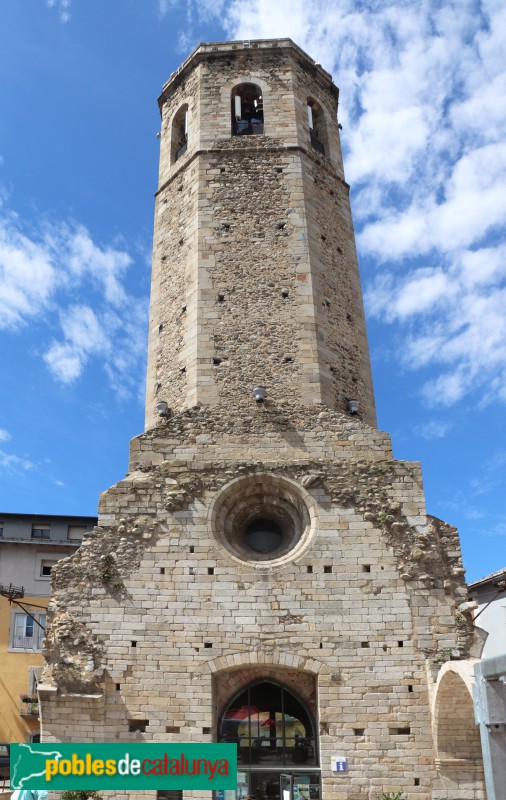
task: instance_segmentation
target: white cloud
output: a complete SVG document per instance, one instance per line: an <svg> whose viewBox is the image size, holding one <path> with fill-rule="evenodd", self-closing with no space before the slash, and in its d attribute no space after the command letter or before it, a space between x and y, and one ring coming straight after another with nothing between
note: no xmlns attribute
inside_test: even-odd
<svg viewBox="0 0 506 800"><path fill-rule="evenodd" d="M358 6L351 0L294 0L280 0L274 5L266 0L230 0L224 8L224 25L232 38L291 37L335 76L339 88L346 175L354 188L354 210L360 254L371 267L366 296L368 313L397 327L401 344L396 357L413 370L422 367L433 370L422 390L430 405L450 405L473 393L480 404L506 397L506 246L504 240L506 217L506 62L503 55L506 32L506 8L501 0L459 0L407 3L402 0L366 0Z"/></svg>
<svg viewBox="0 0 506 800"><path fill-rule="evenodd" d="M13 215L7 215L4 220L0 220L0 328L8 328L17 327L25 322L27 318L39 314L47 303L57 284L57 273L49 254L43 245L33 241L19 230L17 218Z"/></svg>
<svg viewBox="0 0 506 800"><path fill-rule="evenodd" d="M54 341L44 355L44 359L57 380L65 384L74 382L80 377L91 357L95 356L101 359L111 387L117 395L124 398L134 394L141 374L146 348L147 301L137 301L130 302L127 318L112 308L106 309L98 316L91 308L84 306L74 306L60 313L62 330L64 337L63 343Z"/></svg>
<svg viewBox="0 0 506 800"><path fill-rule="evenodd" d="M0 467L3 467L7 471L15 472L20 470L25 471L31 470L34 466L33 462L26 458L0 450Z"/></svg>
<svg viewBox="0 0 506 800"><path fill-rule="evenodd" d="M56 379L65 384L74 382L81 374L87 361L87 354L68 343L61 343L53 342L50 348L44 355L44 359Z"/></svg>
<svg viewBox="0 0 506 800"><path fill-rule="evenodd" d="M5 211L0 223L0 328L22 330L30 320L37 319L39 338L44 360L54 377L63 384L77 381L91 358L101 360L115 392L124 395L136 391L132 375L141 371L144 356L147 313L147 301L128 295L124 283L133 258L122 248L98 245L84 227L69 224L47 225L37 231L24 232L22 222L15 214ZM59 319L60 333L55 337L54 324ZM89 302L75 303L76 294Z"/></svg>
<svg viewBox="0 0 506 800"><path fill-rule="evenodd" d="M429 422L419 426L416 430L421 437L428 440L443 438L452 427L452 423L446 423L435 420Z"/></svg>
<svg viewBox="0 0 506 800"><path fill-rule="evenodd" d="M71 17L70 12L71 0L46 0L46 4L49 8L53 8L57 9L59 14L60 20L64 23L69 22Z"/></svg>
<svg viewBox="0 0 506 800"><path fill-rule="evenodd" d="M168 13L170 9L174 6L173 0L157 0L158 9L158 13L161 18L165 17Z"/></svg>
<svg viewBox="0 0 506 800"><path fill-rule="evenodd" d="M65 311L60 313L61 325L65 338L71 345L77 349L87 353L107 351L109 344L106 334L99 322L95 313L89 306L72 306Z"/></svg>
<svg viewBox="0 0 506 800"><path fill-rule="evenodd" d="M425 0L417 4L401 0L276 0L155 0L160 17L166 17L174 6L186 6L185 29L179 34L182 48L201 38L195 28L214 18L232 39L290 37L333 74L340 89L340 120L343 125L346 176L354 188L354 210L360 254L373 274L366 276L368 310L371 314L397 327L402 345L396 356L413 369L424 367L435 371L422 390L431 403L450 404L474 392L486 403L492 396L506 399L505 304L506 143L506 63L504 57L506 10L503 0ZM106 336L121 340L122 332L107 313L120 311L125 305L124 276L131 262L121 249L99 247L83 229L61 233L58 250L69 255L65 275L93 285L103 298L103 306L96 313L97 323ZM61 279L46 251L37 247L30 255L21 247L27 276L31 261L47 266L40 288L31 290L28 276L19 286L10 280L4 289L3 325L20 324L54 296L53 282ZM67 324L61 342L54 342L46 355L61 374L75 380L91 357L102 357L111 380L127 373L128 348L107 348L97 339L93 350L79 345ZM68 11L69 0L50 0L50 6ZM81 322L80 334L93 340L93 329Z"/></svg>
<svg viewBox="0 0 506 800"><path fill-rule="evenodd" d="M116 306L122 305L126 299L126 295L120 281L133 261L126 252L115 250L109 247L102 249L94 244L87 230L83 226L79 228L69 236L68 243L70 271L75 275L80 276L87 273L95 282L102 285L106 300Z"/></svg>
<svg viewBox="0 0 506 800"><path fill-rule="evenodd" d="M6 430L4 429L0 429L0 441L8 441L12 438L11 437L10 433Z"/></svg>

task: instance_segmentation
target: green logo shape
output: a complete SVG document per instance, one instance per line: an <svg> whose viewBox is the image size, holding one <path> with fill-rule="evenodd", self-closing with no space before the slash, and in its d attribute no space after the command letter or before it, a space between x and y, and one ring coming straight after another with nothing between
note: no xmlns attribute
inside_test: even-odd
<svg viewBox="0 0 506 800"><path fill-rule="evenodd" d="M201 789L210 790L235 789L237 782L237 746L233 744L143 742L139 743L41 743L11 744L11 789L61 790L119 790Z"/></svg>

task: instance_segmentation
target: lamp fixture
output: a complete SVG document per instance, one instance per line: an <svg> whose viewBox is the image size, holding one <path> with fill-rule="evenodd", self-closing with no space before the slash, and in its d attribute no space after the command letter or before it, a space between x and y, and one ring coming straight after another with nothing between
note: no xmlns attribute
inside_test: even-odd
<svg viewBox="0 0 506 800"><path fill-rule="evenodd" d="M158 412L158 416L163 417L168 417L169 415L169 410L167 402L163 401L159 401L156 405L157 410Z"/></svg>
<svg viewBox="0 0 506 800"><path fill-rule="evenodd" d="M355 399L349 399L347 402L347 409L349 414L355 416L353 415L358 415L359 411L359 401Z"/></svg>
<svg viewBox="0 0 506 800"><path fill-rule="evenodd" d="M256 402L258 403L262 403L265 401L266 397L266 388L263 386L256 386L253 390L253 394Z"/></svg>

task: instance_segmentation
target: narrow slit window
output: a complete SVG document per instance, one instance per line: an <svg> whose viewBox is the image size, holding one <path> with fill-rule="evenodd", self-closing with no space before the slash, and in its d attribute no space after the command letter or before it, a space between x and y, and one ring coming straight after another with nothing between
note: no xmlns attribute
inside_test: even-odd
<svg viewBox="0 0 506 800"><path fill-rule="evenodd" d="M315 100L308 98L307 103L307 112L311 146L324 155L328 150L327 133L324 113L321 107Z"/></svg>
<svg viewBox="0 0 506 800"><path fill-rule="evenodd" d="M243 135L256 135L264 133L264 120L262 91L260 87L254 84L248 83L237 85L232 91L231 104L232 126L232 135L240 136Z"/></svg>
<svg viewBox="0 0 506 800"><path fill-rule="evenodd" d="M171 140L172 162L174 163L183 156L187 149L188 141L188 105L186 104L180 108L173 119Z"/></svg>

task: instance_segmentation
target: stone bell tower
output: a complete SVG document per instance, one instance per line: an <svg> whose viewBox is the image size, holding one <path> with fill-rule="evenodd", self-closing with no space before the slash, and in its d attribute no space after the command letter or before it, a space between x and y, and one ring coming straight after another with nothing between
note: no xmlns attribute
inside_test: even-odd
<svg viewBox="0 0 506 800"><path fill-rule="evenodd" d="M338 91L328 74L288 40L234 45L201 45L166 83L159 101L162 119L160 169L156 206L146 414L146 428L152 428L157 422L156 402L161 400L177 411L197 405L216 408L233 418L251 407L251 391L256 384L265 385L270 402L278 408L317 404L346 414L348 399L358 400L362 420L373 426L376 420L363 308L347 183L344 177L337 119Z"/></svg>
<svg viewBox="0 0 506 800"><path fill-rule="evenodd" d="M40 691L43 736L46 741L224 741L237 743L239 764L237 800L251 794L256 800L369 800L386 791L403 790L411 800L483 798L479 743L464 681L447 665L474 654L472 625L459 608L466 596L457 531L427 514L419 464L394 461L388 435L377 430L369 358L349 198L343 171L337 120L338 91L329 75L289 39L200 45L166 83L159 101L162 120L160 170L156 203L145 432L132 440L129 473L101 496L99 525L74 556L56 564L45 653L48 664ZM445 661L442 695L459 702L439 702L434 679ZM135 794L154 799L156 791ZM158 800L175 797L159 791Z"/></svg>

